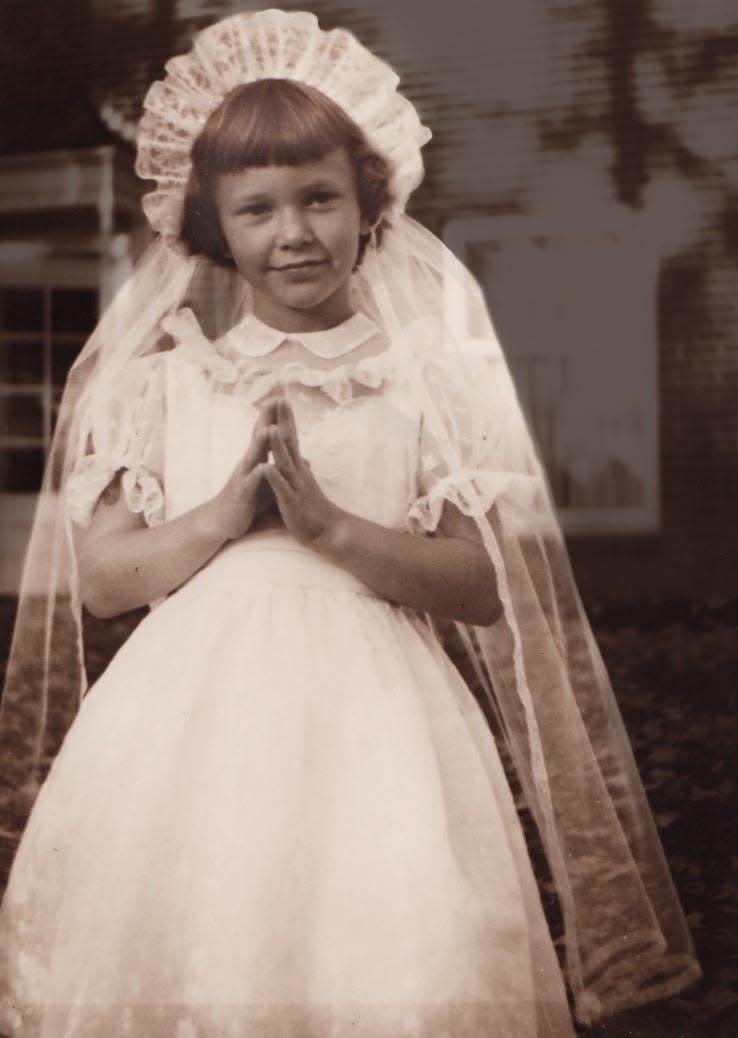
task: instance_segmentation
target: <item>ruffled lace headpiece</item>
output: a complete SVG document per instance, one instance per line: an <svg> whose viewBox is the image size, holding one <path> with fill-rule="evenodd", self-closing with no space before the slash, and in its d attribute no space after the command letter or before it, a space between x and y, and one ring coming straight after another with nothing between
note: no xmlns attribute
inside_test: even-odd
<svg viewBox="0 0 738 1038"><path fill-rule="evenodd" d="M412 104L397 91L399 77L389 66L366 49L352 34L342 29L320 30L316 16L306 12L286 13L275 9L257 13L244 13L222 20L199 34L190 53L171 59L166 66L167 78L152 85L144 101L145 113L139 125L137 173L144 178L157 180L158 187L144 199L144 209L152 227L172 242L178 238L181 224L183 194L190 173L192 144L210 115L233 88L265 78L283 78L306 84L322 92L357 123L374 149L388 160L391 170L392 209L384 215L390 221L404 211L408 197L424 177L420 148L432 137L429 129L422 125Z"/></svg>

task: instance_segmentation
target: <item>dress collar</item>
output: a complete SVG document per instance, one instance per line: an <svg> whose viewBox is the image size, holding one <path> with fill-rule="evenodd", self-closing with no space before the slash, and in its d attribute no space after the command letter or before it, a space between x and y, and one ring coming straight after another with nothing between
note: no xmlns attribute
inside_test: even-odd
<svg viewBox="0 0 738 1038"><path fill-rule="evenodd" d="M380 331L379 327L363 312L357 312L341 324L323 331L286 333L268 326L251 313L223 337L228 344L246 356L261 357L271 353L285 342L298 343L318 357L328 360L343 356L365 343Z"/></svg>

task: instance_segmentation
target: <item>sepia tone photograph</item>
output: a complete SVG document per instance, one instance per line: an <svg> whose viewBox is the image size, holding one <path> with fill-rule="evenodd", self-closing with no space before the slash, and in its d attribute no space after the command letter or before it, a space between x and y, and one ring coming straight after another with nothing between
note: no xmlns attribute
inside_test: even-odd
<svg viewBox="0 0 738 1038"><path fill-rule="evenodd" d="M0 1038L730 1038L738 1032L738 57L738 13L728 0L317 0L270 5L233 0L0 0L0 987Z"/></svg>

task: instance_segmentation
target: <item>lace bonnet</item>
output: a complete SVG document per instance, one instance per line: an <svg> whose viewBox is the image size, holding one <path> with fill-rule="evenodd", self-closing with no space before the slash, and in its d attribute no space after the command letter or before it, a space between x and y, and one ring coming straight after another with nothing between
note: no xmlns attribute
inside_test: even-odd
<svg viewBox="0 0 738 1038"><path fill-rule="evenodd" d="M371 145L388 160L391 170L392 209L385 216L390 221L404 211L408 197L424 177L420 149L432 135L421 123L413 105L397 91L399 76L385 63L365 48L352 34L342 29L320 30L316 16L306 12L287 13L273 9L262 12L234 15L200 32L190 53L171 59L166 66L167 78L152 85L144 101L145 111L139 126L137 172L141 177L157 181L157 188L145 197L143 206L151 226L172 243L179 238L183 195L191 167L190 156L192 144L210 114L234 87L265 78L285 78L312 86L330 98L360 126Z"/></svg>

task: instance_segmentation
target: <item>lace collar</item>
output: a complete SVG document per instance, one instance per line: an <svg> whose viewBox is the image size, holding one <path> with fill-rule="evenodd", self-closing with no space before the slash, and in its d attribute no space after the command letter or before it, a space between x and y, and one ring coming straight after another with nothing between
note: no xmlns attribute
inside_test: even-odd
<svg viewBox="0 0 738 1038"><path fill-rule="evenodd" d="M378 353L350 358L326 367L315 367L302 360L291 359L274 367L263 359L284 342L300 341L315 354L312 344L323 350L330 343L348 353L377 335L384 335L382 329L364 314L357 314L341 325L326 332L305 333L286 335L249 316L219 339L212 341L206 338L193 311L184 308L162 319L161 328L174 339L177 356L196 367L222 391L236 393L255 403L269 393L276 385L294 383L321 390L339 405L354 398L355 385L371 390L380 388L388 377L396 378L398 366L398 351L407 349L407 336L400 336Z"/></svg>
<svg viewBox="0 0 738 1038"><path fill-rule="evenodd" d="M341 324L329 329L321 331L286 333L265 324L252 313L248 315L221 338L222 345L246 356L256 358L265 356L273 352L285 342L298 343L314 355L327 361L344 356L365 343L380 332L379 328L364 312L357 312Z"/></svg>

